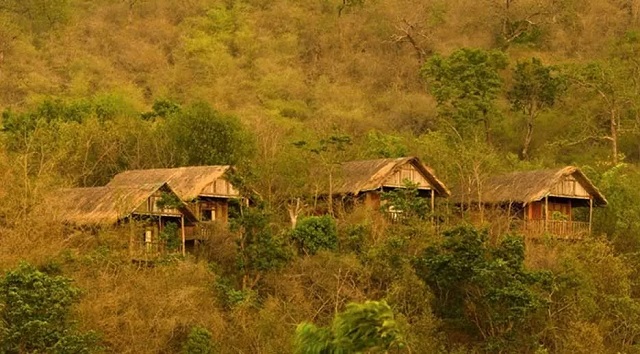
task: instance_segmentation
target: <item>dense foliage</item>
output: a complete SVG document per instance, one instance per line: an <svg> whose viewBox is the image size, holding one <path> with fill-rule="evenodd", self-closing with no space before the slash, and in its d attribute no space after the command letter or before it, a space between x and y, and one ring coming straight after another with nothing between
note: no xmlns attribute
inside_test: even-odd
<svg viewBox="0 0 640 354"><path fill-rule="evenodd" d="M291 239L298 247L299 251L303 254L307 254L312 255L323 249L330 250L335 250L338 245L338 240L337 229L335 221L332 217L327 215L317 217L313 216L302 218L296 225L291 234Z"/></svg>
<svg viewBox="0 0 640 354"><path fill-rule="evenodd" d="M26 263L21 263L18 268L6 273L0 282L0 298L2 325L0 329L0 347L4 353L42 352L63 353L91 353L99 350L94 333L82 333L75 330L73 322L69 319L71 305L78 300L79 290L71 285L71 279L55 275L49 275L38 270Z"/></svg>
<svg viewBox="0 0 640 354"><path fill-rule="evenodd" d="M521 237L507 236L497 245L493 247L488 244L486 232L480 232L470 228L462 227L443 233L444 240L441 245L427 248L415 263L417 274L429 285L435 296L434 310L445 320L482 338L488 352L509 348L514 351L524 350L529 346L533 350L539 341L533 334L541 330L534 317L548 309L547 297L552 288L550 274L543 272L531 272L524 269L524 244Z"/></svg>
<svg viewBox="0 0 640 354"><path fill-rule="evenodd" d="M309 323L301 323L296 330L296 353L306 354L339 353L350 353L379 351L384 352L394 348L402 348L403 342L399 327L395 321L391 308L384 302L369 301L362 304L348 304L344 312L337 314L330 328L319 328Z"/></svg>

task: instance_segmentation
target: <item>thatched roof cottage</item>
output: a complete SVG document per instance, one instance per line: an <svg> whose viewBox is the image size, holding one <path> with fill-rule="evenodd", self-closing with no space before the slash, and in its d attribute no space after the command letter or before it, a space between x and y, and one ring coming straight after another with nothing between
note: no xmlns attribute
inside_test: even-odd
<svg viewBox="0 0 640 354"><path fill-rule="evenodd" d="M476 185L464 187L458 186L454 187L452 200L457 204L463 206L469 206L478 205L484 207L490 206L504 209L517 218L524 221L525 228L531 234L548 233L565 236L579 236L590 233L593 207L605 206L608 202L603 195L578 167L570 166L560 168L519 172L490 177ZM575 208L588 208L588 213L583 213L582 218L578 218Z"/></svg>
<svg viewBox="0 0 640 354"><path fill-rule="evenodd" d="M353 161L343 163L331 192L332 196L350 196L362 201L366 205L373 208L379 208L381 204L381 193L387 191L399 188L406 188L406 181L416 185L420 196L431 200L432 211L434 207L434 198L439 197L448 197L450 193L446 186L435 175L434 171L416 157L403 157L401 158L390 158L369 160Z"/></svg>
<svg viewBox="0 0 640 354"><path fill-rule="evenodd" d="M194 166L173 168L130 170L118 174L106 185L110 187L118 187L137 186L141 184L156 183L166 183L174 190L181 200L188 203L199 221L219 221L226 223L228 219L229 199L241 199L240 193L229 180L229 174L233 172L233 167L225 165L226 166Z"/></svg>

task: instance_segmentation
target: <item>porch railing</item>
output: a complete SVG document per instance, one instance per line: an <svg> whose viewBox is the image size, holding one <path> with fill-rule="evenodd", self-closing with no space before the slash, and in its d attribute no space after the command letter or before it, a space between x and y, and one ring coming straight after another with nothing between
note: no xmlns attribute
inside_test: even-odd
<svg viewBox="0 0 640 354"><path fill-rule="evenodd" d="M132 258L140 260L152 260L162 255L168 253L165 242L155 242L135 241L130 244L131 249L130 251Z"/></svg>
<svg viewBox="0 0 640 354"><path fill-rule="evenodd" d="M522 228L525 233L530 236L540 236L544 234L552 235L560 238L571 239L581 239L589 234L589 223L580 221L552 220L529 220L522 223Z"/></svg>
<svg viewBox="0 0 640 354"><path fill-rule="evenodd" d="M201 222L196 225L195 232L192 238L199 240L209 240L213 239L213 236L221 232L225 227L223 223L216 221L212 222Z"/></svg>

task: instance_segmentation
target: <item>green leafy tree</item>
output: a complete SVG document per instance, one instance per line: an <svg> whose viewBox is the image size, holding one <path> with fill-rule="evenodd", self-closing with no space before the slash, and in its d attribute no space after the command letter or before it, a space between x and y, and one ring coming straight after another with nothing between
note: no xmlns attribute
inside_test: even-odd
<svg viewBox="0 0 640 354"><path fill-rule="evenodd" d="M167 122L167 134L171 139L180 159L178 164L185 165L217 165L238 164L248 158L252 151L253 147L252 139L236 116L220 113L204 102L198 102L168 117Z"/></svg>
<svg viewBox="0 0 640 354"><path fill-rule="evenodd" d="M382 157L386 158L403 157L409 155L409 149L399 136L388 135L376 130L373 130L366 134L366 145L367 153L376 158Z"/></svg>
<svg viewBox="0 0 640 354"><path fill-rule="evenodd" d="M461 138L474 134L477 130L478 125L482 126L487 142L491 142L491 131L492 121L499 115L495 106L495 102L502 88L502 81L499 71L507 67L507 57L503 52L464 48L456 51L449 56L434 55L422 67L421 74L427 83L427 89L436 99L439 109L439 114L444 120L456 133ZM452 124L447 121L452 120Z"/></svg>
<svg viewBox="0 0 640 354"><path fill-rule="evenodd" d="M393 348L402 348L404 344L400 329L394 318L393 311L385 301L367 301L361 304L355 303L348 304L346 310L336 315L330 327L318 327L310 323L301 323L297 328L295 342L295 353L304 354L340 354L370 352L386 352Z"/></svg>
<svg viewBox="0 0 640 354"><path fill-rule="evenodd" d="M605 234L612 243L618 252L625 254L634 254L640 250L640 221L638 217L640 213L640 169L633 165L621 163L605 171L599 179L597 184L607 199L608 203L606 208L597 208L594 212L593 228L596 235Z"/></svg>
<svg viewBox="0 0 640 354"><path fill-rule="evenodd" d="M523 348L536 345L536 339L529 334L536 332L536 315L548 306L544 297L550 276L544 272L529 272L524 267L524 243L520 237L507 236L496 246L490 246L487 241L487 233L467 227L460 227L444 233L445 239L441 245L427 248L414 264L417 273L433 291L436 302L433 307L437 314L450 324L469 329L476 328L470 332L478 335L483 340L485 348L493 351Z"/></svg>
<svg viewBox="0 0 640 354"><path fill-rule="evenodd" d="M338 247L338 240L337 229L335 221L331 216L327 215L321 216L312 216L301 219L296 225L291 234L291 238L297 246L300 252L312 255L323 249L334 250Z"/></svg>
<svg viewBox="0 0 640 354"><path fill-rule="evenodd" d="M2 320L0 326L0 348L3 353L30 353L35 352L72 353L91 353L99 350L94 333L80 333L74 330L73 322L69 318L71 305L78 299L80 291L71 285L71 280L61 276L51 276L40 271L26 263L21 263L18 268L6 273L0 281L0 316Z"/></svg>
<svg viewBox="0 0 640 354"><path fill-rule="evenodd" d="M550 66L546 66L537 58L533 58L529 61L524 61L518 62L514 71L514 83L511 89L508 93L508 97L514 111L520 111L525 115L526 132L521 152L521 159L528 159L530 147L532 141L536 119L542 111L551 107L554 105L559 95L561 95L564 89L563 80L558 74L554 67Z"/></svg>
<svg viewBox="0 0 640 354"><path fill-rule="evenodd" d="M155 101L152 106L152 111L143 113L141 114L141 118L147 120L152 119L157 117L166 118L171 115L180 112L181 106L173 101L166 99L161 99Z"/></svg>
<svg viewBox="0 0 640 354"><path fill-rule="evenodd" d="M271 271L281 268L289 262L291 258L291 254L282 239L276 236L273 227L270 223L269 215L262 210L257 208L253 209L246 209L241 217L237 218L232 226L240 232L241 236L238 242L238 256L237 260L239 268L243 274L242 284L244 289L251 288L259 281L263 272Z"/></svg>

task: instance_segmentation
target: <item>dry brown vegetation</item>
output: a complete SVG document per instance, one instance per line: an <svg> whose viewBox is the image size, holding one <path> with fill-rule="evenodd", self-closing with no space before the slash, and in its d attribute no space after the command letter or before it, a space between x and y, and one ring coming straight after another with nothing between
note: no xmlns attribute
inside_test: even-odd
<svg viewBox="0 0 640 354"><path fill-rule="evenodd" d="M634 258L640 248L640 176L636 165L640 159L640 134L638 69L640 2L636 0L457 0L298 1L278 0L59 0L0 0L0 211L0 273L15 268L22 260L71 278L83 292L73 317L83 329L98 331L107 353L179 353L193 325L209 329L216 350L222 353L291 353L296 325L307 320L324 326L350 302L387 299L404 330L408 353L508 351L516 346L529 353L630 352L638 351L638 265ZM443 242L430 224L420 221L407 225L392 224L380 214L358 209L347 215L338 209L338 249L313 255L295 254L287 240L290 227L287 210L300 195L317 195L336 163L354 159L405 156L420 156L446 184L471 184L499 172L572 164L580 165L610 201L607 209L595 211L594 239L584 243L526 242L526 269L551 272L554 286L548 293L545 311L535 314L517 342L497 344L435 315L433 291L411 263L427 248ZM207 246L185 259L169 258L153 266L130 262L127 229L75 229L61 224L51 192L61 187L102 185L123 169L179 166L186 163L236 163L244 182L269 217L269 228L293 256L283 267L259 272L252 287L241 282L246 272L238 263L240 230L220 232ZM463 48L499 51L509 63L498 73L501 83L493 106L493 141L488 144L480 134L461 136L428 86L420 69L436 55L445 58ZM513 88L515 63L537 57L568 83L565 94L537 116L529 157L518 156L527 127L523 113L512 109L507 92ZM199 101L213 110L211 121L238 122L196 143L176 131L200 128L180 125ZM230 131L238 133L238 142L211 162L212 148L188 162L184 155ZM490 215L491 247L499 245L510 220ZM440 206L443 220L457 219L461 214L444 201ZM316 199L308 198L301 203L301 217L311 214ZM157 111L158 102L177 109L178 113ZM332 137L348 138L343 147L330 143Z"/></svg>

